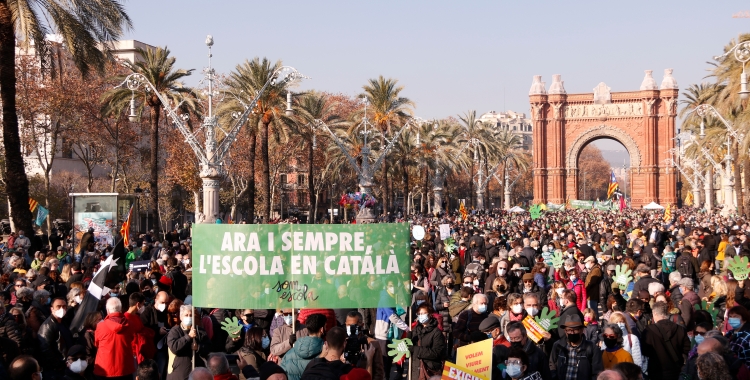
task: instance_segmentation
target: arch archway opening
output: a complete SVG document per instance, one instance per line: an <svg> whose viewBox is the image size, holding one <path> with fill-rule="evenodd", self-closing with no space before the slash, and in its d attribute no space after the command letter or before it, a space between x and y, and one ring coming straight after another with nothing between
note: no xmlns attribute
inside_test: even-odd
<svg viewBox="0 0 750 380"><path fill-rule="evenodd" d="M586 200L598 200L603 201L607 199L607 193L612 173L614 173L618 183L620 193L626 197L631 193L630 184L631 152L629 152L625 145L616 139L604 136L599 136L586 142L579 152L576 158L577 178L577 199Z"/></svg>

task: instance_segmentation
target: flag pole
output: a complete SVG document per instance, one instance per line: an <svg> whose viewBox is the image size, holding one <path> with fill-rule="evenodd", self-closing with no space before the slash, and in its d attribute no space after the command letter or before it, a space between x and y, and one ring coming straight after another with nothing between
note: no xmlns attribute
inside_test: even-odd
<svg viewBox="0 0 750 380"><path fill-rule="evenodd" d="M191 327L191 328L195 329L195 309L194 305L191 305L191 314L193 319L193 323ZM192 367L191 371L195 369L195 354L196 350L192 349ZM194 337L193 339L193 344L191 348L195 348L194 347L196 343ZM196 332L197 334L197 329Z"/></svg>

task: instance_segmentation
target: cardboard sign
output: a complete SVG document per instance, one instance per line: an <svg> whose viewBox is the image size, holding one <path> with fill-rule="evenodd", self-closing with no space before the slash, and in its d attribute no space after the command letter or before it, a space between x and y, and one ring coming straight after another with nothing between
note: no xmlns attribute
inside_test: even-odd
<svg viewBox="0 0 750 380"><path fill-rule="evenodd" d="M456 364L461 367L465 368L475 373L483 378L489 379L491 377L492 369L492 353L493 343L492 339L487 339L476 343L460 347L457 350L457 355Z"/></svg>
<svg viewBox="0 0 750 380"><path fill-rule="evenodd" d="M129 270L133 272L144 272L149 270L150 265L151 261L147 260L142 260L144 261L134 261L129 264Z"/></svg>
<svg viewBox="0 0 750 380"><path fill-rule="evenodd" d="M459 366L453 363L446 361L444 367L442 375L441 380L489 380L489 377L481 376L469 370Z"/></svg>
<svg viewBox="0 0 750 380"><path fill-rule="evenodd" d="M536 343L543 339L544 334L548 332L528 314L527 317L522 320L522 323L526 329L528 337Z"/></svg>
<svg viewBox="0 0 750 380"><path fill-rule="evenodd" d="M450 225L448 224L440 224L439 227L440 232L440 236L441 240L444 240L450 238Z"/></svg>

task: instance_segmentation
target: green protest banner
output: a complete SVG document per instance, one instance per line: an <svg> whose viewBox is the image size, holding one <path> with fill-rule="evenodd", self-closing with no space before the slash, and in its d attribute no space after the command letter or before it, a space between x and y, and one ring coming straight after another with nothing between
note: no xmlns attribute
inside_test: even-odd
<svg viewBox="0 0 750 380"><path fill-rule="evenodd" d="M274 225L234 224L198 224L193 228L192 284L194 305L200 307L266 309L295 308L372 308L408 305L410 301L410 285L409 226L405 224L325 225L278 224Z"/></svg>

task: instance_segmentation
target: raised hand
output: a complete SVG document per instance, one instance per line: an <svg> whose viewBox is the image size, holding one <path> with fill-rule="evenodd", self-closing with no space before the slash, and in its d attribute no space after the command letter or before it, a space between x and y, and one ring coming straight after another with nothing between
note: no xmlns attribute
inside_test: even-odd
<svg viewBox="0 0 750 380"><path fill-rule="evenodd" d="M748 278L748 274L750 270L748 267L748 257L743 257L735 256L728 265L728 269L732 272L734 279L740 281L744 280Z"/></svg>
<svg viewBox="0 0 750 380"><path fill-rule="evenodd" d="M221 323L222 329L228 333L232 339L239 338L242 326L240 326L237 317L231 318L233 319L227 318Z"/></svg>
<svg viewBox="0 0 750 380"><path fill-rule="evenodd" d="M627 265L623 264L618 267L616 267L614 280L619 286L620 290L625 290L632 279L631 272L632 272Z"/></svg>
<svg viewBox="0 0 750 380"><path fill-rule="evenodd" d="M393 350L388 351L388 356L394 356L393 362L395 363L401 360L405 355L408 359L410 356L409 346L413 345L410 339L406 338L406 339L395 340L387 346Z"/></svg>
<svg viewBox="0 0 750 380"><path fill-rule="evenodd" d="M535 321L543 328L548 331L557 327L557 323L560 318L555 316L555 312L548 309L548 307L544 307L540 314L535 317Z"/></svg>

